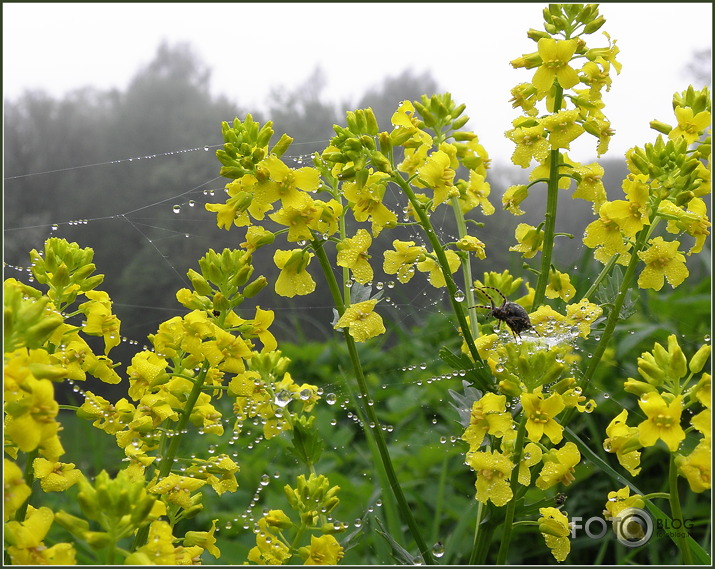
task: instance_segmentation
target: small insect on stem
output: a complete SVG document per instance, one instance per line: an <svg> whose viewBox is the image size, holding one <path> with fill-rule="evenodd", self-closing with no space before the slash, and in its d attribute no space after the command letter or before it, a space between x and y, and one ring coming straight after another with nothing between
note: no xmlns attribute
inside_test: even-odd
<svg viewBox="0 0 715 569"><path fill-rule="evenodd" d="M509 327L514 337L521 337L520 333L528 329L533 329L536 334L539 335L531 323L528 314L524 308L516 303L510 302L507 299L499 289L489 286L479 287L475 290L480 290L490 301L491 306L481 305L475 305L469 308L480 308L490 310L490 316L499 321L498 330L502 322L505 322ZM495 306L493 298L487 293L485 289L491 289L496 291L503 299L501 306Z"/></svg>

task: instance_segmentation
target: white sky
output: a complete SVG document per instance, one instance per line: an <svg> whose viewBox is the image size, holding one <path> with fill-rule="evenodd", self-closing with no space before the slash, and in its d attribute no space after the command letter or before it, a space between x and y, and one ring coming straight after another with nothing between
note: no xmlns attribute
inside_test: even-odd
<svg viewBox="0 0 715 569"><path fill-rule="evenodd" d="M507 162L514 146L502 136L518 113L508 103L512 86L530 80L534 71L513 70L508 62L535 49L535 44L525 36L528 28L543 29L542 3L213 3L3 4L3 97L15 100L25 89L43 89L56 97L89 84L98 88L125 88L139 67L151 62L162 39L171 42L188 41L212 71L212 90L241 105L259 110L271 87L282 85L290 88L306 80L319 65L328 79L324 100L356 103L360 95L386 78L410 67L417 75L429 70L442 89L451 92L455 101L466 103L471 125L494 160ZM607 157L655 138L647 123L654 118L672 121L671 94L685 89L690 80L682 71L694 51L712 46L712 3L605 3L599 8L607 23L600 29L618 41L623 71L605 97L606 113L617 133ZM590 138L581 155L575 147L570 155L575 159L587 159L596 145Z"/></svg>

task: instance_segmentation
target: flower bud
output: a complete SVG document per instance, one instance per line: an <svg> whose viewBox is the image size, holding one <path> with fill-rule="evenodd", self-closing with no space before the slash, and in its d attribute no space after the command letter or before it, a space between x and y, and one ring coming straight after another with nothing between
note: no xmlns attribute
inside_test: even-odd
<svg viewBox="0 0 715 569"><path fill-rule="evenodd" d="M687 373L687 360L682 350L677 341L677 337L673 334L668 337L668 352L670 356L670 368L672 379L681 378Z"/></svg>
<svg viewBox="0 0 715 569"><path fill-rule="evenodd" d="M695 374L700 372L703 368L705 364L710 356L711 350L711 346L708 344L703 344L698 350L691 359L689 365L689 369L691 373Z"/></svg>
<svg viewBox="0 0 715 569"><path fill-rule="evenodd" d="M469 120L469 115L465 115L459 118L458 118L454 121L452 123L451 127L456 130L462 128Z"/></svg>
<svg viewBox="0 0 715 569"><path fill-rule="evenodd" d="M370 155L371 162L373 166L377 171L387 173L392 173L392 168L390 162L381 152L377 151L373 151Z"/></svg>
<svg viewBox="0 0 715 569"><path fill-rule="evenodd" d="M378 123L376 117L372 108L368 107L368 108L364 110L366 123L366 132L371 136L375 136L379 133L379 128Z"/></svg>
<svg viewBox="0 0 715 569"><path fill-rule="evenodd" d="M592 34L602 27L606 20L601 16L600 16L587 24L584 28L584 33L588 34Z"/></svg>
<svg viewBox="0 0 715 569"><path fill-rule="evenodd" d="M648 383L631 378L628 378L626 382L624 382L624 390L629 393L631 393L640 397L643 394L657 391L655 387L649 383Z"/></svg>
<svg viewBox="0 0 715 569"><path fill-rule="evenodd" d="M252 282L245 287L243 291L243 296L246 298L251 298L254 296L267 285L267 280L265 276L260 276Z"/></svg>
<svg viewBox="0 0 715 569"><path fill-rule="evenodd" d="M274 133L271 122L270 121L262 127L258 133L256 141L256 146L262 148L267 146L270 140Z"/></svg>
<svg viewBox="0 0 715 569"><path fill-rule="evenodd" d="M547 32L534 29L529 29L527 32L527 37L531 39L537 43L539 39L546 38L552 37Z"/></svg>
<svg viewBox="0 0 715 569"><path fill-rule="evenodd" d="M293 141L293 138L283 133L281 137L278 141L272 148L271 151L277 158L283 155Z"/></svg>
<svg viewBox="0 0 715 569"><path fill-rule="evenodd" d="M198 294L203 295L208 295L213 292L212 288L206 279L200 274L192 269L188 270L187 275L194 289Z"/></svg>
<svg viewBox="0 0 715 569"><path fill-rule="evenodd" d="M370 136L366 135L362 135L359 139L363 147L369 150L375 150L375 147L376 148L374 139Z"/></svg>
<svg viewBox="0 0 715 569"><path fill-rule="evenodd" d="M668 135L671 131L673 127L668 124L658 120L654 120L649 123L649 127L663 134Z"/></svg>

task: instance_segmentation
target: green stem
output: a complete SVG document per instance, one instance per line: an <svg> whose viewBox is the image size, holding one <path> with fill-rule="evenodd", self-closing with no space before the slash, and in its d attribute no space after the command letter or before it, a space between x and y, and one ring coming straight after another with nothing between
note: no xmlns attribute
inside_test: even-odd
<svg viewBox="0 0 715 569"><path fill-rule="evenodd" d="M34 481L34 474L33 463L39 454L39 448L26 453L26 460L23 473L23 478L28 487L32 490ZM31 496L31 494L17 510L15 514L15 520L24 523Z"/></svg>
<svg viewBox="0 0 715 569"><path fill-rule="evenodd" d="M672 518L674 523L674 527L680 528L677 533L678 549L679 547L682 557L682 563L685 565L693 565L691 552L688 543L688 536L682 513L678 488L678 476L677 467L675 463L675 455L671 453L670 457L669 478L669 498Z"/></svg>
<svg viewBox="0 0 715 569"><path fill-rule="evenodd" d="M597 277L593 282L591 286L581 298L589 299L593 294L603 280L610 272L612 268L615 264L620 254L616 252L609 260L603 268Z"/></svg>
<svg viewBox="0 0 715 569"><path fill-rule="evenodd" d="M161 462L159 468L159 479L163 478L169 474L179 447L181 441L191 414L202 390L209 366L206 362L202 367L194 382L192 390L189 395L176 427L173 431L173 435L166 451L161 458ZM149 524L139 528L132 547L132 551L135 551L146 543L148 536Z"/></svg>
<svg viewBox="0 0 715 569"><path fill-rule="evenodd" d="M392 178L401 188L405 193L418 217L441 267L449 294L450 300L469 351L475 364L475 369L481 381L479 388L490 391L490 377L486 373L486 367L478 352L463 309L461 303L456 301L457 287L452 276L444 250L423 207L418 201L410 185L401 175L395 174Z"/></svg>
<svg viewBox="0 0 715 569"><path fill-rule="evenodd" d="M422 536L400 485L392 463L380 423L373 405L368 404L371 399L367 384L358 355L355 342L346 328L343 333L357 381L359 390L366 404L365 411L369 420L369 427L376 442L385 472L403 518L407 524L425 562L431 565L435 564L431 552ZM341 316L345 308L336 278L321 242L313 240L313 247L324 271L335 304Z"/></svg>
<svg viewBox="0 0 715 569"><path fill-rule="evenodd" d="M607 347L609 341L620 318L620 313L633 280L637 266L640 261L638 254L643 247L648 236L649 232L645 227L638 235L636 242L633 247L631 258L627 267L617 296L608 317L606 325L602 335L583 378L582 389L586 388L599 364L602 357Z"/></svg>
<svg viewBox="0 0 715 569"><path fill-rule="evenodd" d="M493 524L482 524L482 520L484 513L487 509L486 505L481 502L477 502L478 504L477 514L475 518L475 527L472 550L470 555L469 564L471 566L484 564L486 554L493 530Z"/></svg>
<svg viewBox="0 0 715 569"><path fill-rule="evenodd" d="M538 278L531 310L536 310L543 302L550 272L553 250L558 197L559 169L561 156L559 149L550 150L550 167L547 191L547 202L545 216L544 233L541 260L540 273ZM554 112L558 112L561 107L563 96L563 89L557 84L554 99Z"/></svg>
<svg viewBox="0 0 715 569"><path fill-rule="evenodd" d="M516 492L518 484L519 471L526 429L527 416L522 413L522 418L519 424L514 449L515 454L513 458L515 465L511 473L510 484L513 496L511 500L507 505L504 522L504 527L500 546L497 559L497 564L502 565L506 564L506 559L510 544L513 527L513 522L517 500L516 497Z"/></svg>
<svg viewBox="0 0 715 569"><path fill-rule="evenodd" d="M473 305L477 304L474 293L473 286L473 280L469 252L465 252L465 256L461 259L465 290L466 305L468 308L469 322L471 326L471 333L473 338L478 337L479 333L477 315L476 309ZM451 202L455 217L458 233L460 239L467 236L467 231L466 224L459 201L458 197L452 197Z"/></svg>

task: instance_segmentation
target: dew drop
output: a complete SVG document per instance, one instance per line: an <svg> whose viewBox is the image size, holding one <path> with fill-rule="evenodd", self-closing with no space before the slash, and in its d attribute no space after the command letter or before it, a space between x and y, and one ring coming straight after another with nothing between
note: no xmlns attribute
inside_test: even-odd
<svg viewBox="0 0 715 569"><path fill-rule="evenodd" d="M439 558L443 556L445 552L445 550L444 546L441 541L437 541L433 546L432 549L432 553L434 557Z"/></svg>
<svg viewBox="0 0 715 569"><path fill-rule="evenodd" d="M337 399L336 395L334 393L330 393L326 395L325 399L326 403L330 405L334 405L336 403Z"/></svg>
<svg viewBox="0 0 715 569"><path fill-rule="evenodd" d="M181 206L177 204L178 205L174 205L172 209L173 213L178 214L181 212Z"/></svg>

